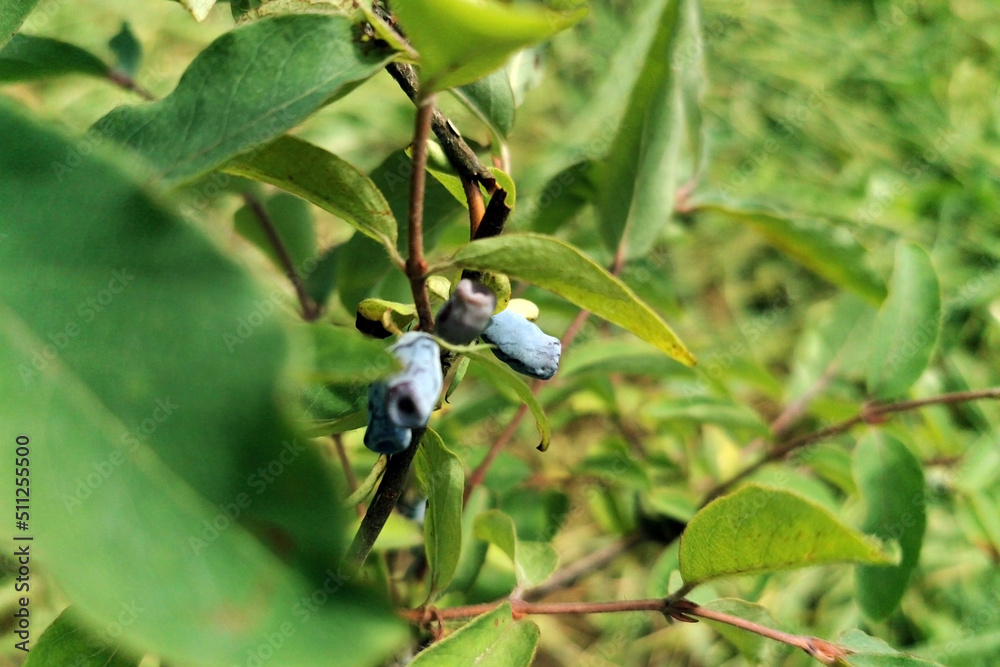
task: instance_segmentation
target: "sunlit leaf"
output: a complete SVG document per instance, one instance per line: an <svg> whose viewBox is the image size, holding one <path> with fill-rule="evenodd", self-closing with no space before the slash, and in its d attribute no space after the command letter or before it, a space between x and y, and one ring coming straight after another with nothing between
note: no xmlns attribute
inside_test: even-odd
<svg viewBox="0 0 1000 667"><path fill-rule="evenodd" d="M419 2L397 2L393 9L407 37L420 55L419 63L422 86L427 90L440 90L469 83L482 78L502 66L510 55L528 45L545 40L580 20L588 12L584 7L562 12L535 5L512 5L490 0L476 2L469 0L423 0Z"/></svg>
<svg viewBox="0 0 1000 667"><path fill-rule="evenodd" d="M882 545L844 524L827 510L790 492L774 490L752 484L708 504L691 520L682 536L680 550L680 567L685 583L692 584L729 576L769 572L839 562L893 564L897 561Z"/></svg>
<svg viewBox="0 0 1000 667"><path fill-rule="evenodd" d="M421 652L409 665L413 667L467 667L472 664L481 667L528 667L532 663L540 635L539 627L529 620L513 621L510 602L501 605L494 610L474 619L462 628Z"/></svg>
<svg viewBox="0 0 1000 667"><path fill-rule="evenodd" d="M558 554L553 546L548 542L526 541L518 539L513 521L508 515L498 510L489 510L479 515L475 522L475 532L476 536L496 546L508 556L513 562L518 583L523 586L533 586L545 581L555 570L558 564Z"/></svg>
<svg viewBox="0 0 1000 667"><path fill-rule="evenodd" d="M40 0L0 0L0 48L4 47L8 42Z"/></svg>
<svg viewBox="0 0 1000 667"><path fill-rule="evenodd" d="M499 237L483 239L464 246L451 259L452 265L475 270L493 270L546 289L652 343L669 356L688 366L695 365L695 359L668 325L627 287L575 247L555 238L534 234L506 234Z"/></svg>

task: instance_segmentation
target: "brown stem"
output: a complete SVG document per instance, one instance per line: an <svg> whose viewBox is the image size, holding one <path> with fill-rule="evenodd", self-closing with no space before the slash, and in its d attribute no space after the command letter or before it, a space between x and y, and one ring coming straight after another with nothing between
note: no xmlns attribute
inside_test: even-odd
<svg viewBox="0 0 1000 667"><path fill-rule="evenodd" d="M554 572L543 584L527 590L522 597L527 601L538 600L552 593L572 585L583 577L602 568L627 551L633 546L641 542L642 538L639 534L635 534L616 540L610 544L581 558Z"/></svg>
<svg viewBox="0 0 1000 667"><path fill-rule="evenodd" d="M477 231L485 213L485 205L483 200L482 193L477 182L464 178L461 179L469 210L470 230L470 240L476 239Z"/></svg>
<svg viewBox="0 0 1000 667"><path fill-rule="evenodd" d="M508 599L515 617L529 615L587 614L647 611L658 612L680 621L693 622L696 617L730 625L800 649L825 664L832 665L839 659L845 658L849 651L837 645L818 638L783 632L736 616L702 607L686 600L672 602L662 599L648 599L594 602L533 603L518 599ZM426 625L430 622L445 621L475 617L493 611L504 602L503 601L443 609L412 609L398 610L398 614L407 621L419 625Z"/></svg>
<svg viewBox="0 0 1000 667"><path fill-rule="evenodd" d="M432 129L450 162L464 181L482 183L491 194L496 188L496 182L491 172L483 165L474 152L466 143L450 120L438 110L434 108L432 118ZM411 65L400 63L391 63L385 68L411 100L419 104L419 88L417 74Z"/></svg>
<svg viewBox="0 0 1000 667"><path fill-rule="evenodd" d="M334 443L334 447L343 468L349 494L355 493L358 488L358 482L345 449L341 433L334 433L332 437ZM360 503L357 507L358 515L363 517L364 513L363 507Z"/></svg>
<svg viewBox="0 0 1000 667"><path fill-rule="evenodd" d="M315 321L320 316L320 308L309 296L304 284L296 269L294 262L287 248L262 202L253 194L249 192L243 192L242 197L245 203L251 210L278 256L283 267L295 290L301 305L304 319L308 321Z"/></svg>
<svg viewBox="0 0 1000 667"><path fill-rule="evenodd" d="M108 70L107 74L107 78L113 83L124 89L135 93L147 101L154 101L158 98L149 91L141 86L131 77L126 73L116 70Z"/></svg>
<svg viewBox="0 0 1000 667"><path fill-rule="evenodd" d="M412 435L412 443L407 449L400 453L389 457L385 472L351 545L348 550L345 562L345 570L348 577L353 577L364 564L404 488L409 468L423 437L424 429L414 429Z"/></svg>
<svg viewBox="0 0 1000 667"><path fill-rule="evenodd" d="M889 415L913 410L931 405L954 404L976 400L1000 398L1000 388L957 392L925 398L880 405L867 405L855 416L814 432L791 439L774 447L765 457L741 471L734 477L714 487L706 496L703 505L725 493L736 484L766 465L781 460L798 449L846 432L855 426L862 423L878 424L883 422Z"/></svg>
<svg viewBox="0 0 1000 667"><path fill-rule="evenodd" d="M430 128L430 122L434 110L433 95L430 99L418 99L418 104L413 149L413 168L411 179L408 226L408 255L406 263L406 270L418 315L420 330L429 333L433 333L434 324L426 282L427 265L423 252L423 237L422 230L427 154L427 144Z"/></svg>

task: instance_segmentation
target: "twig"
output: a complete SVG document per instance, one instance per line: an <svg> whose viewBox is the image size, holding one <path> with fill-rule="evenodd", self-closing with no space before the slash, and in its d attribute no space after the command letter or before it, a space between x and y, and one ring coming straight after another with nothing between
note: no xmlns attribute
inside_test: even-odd
<svg viewBox="0 0 1000 667"><path fill-rule="evenodd" d="M462 177L461 180L468 204L470 225L470 240L475 240L477 231L485 213L485 205L483 200L482 193L477 182Z"/></svg>
<svg viewBox="0 0 1000 667"><path fill-rule="evenodd" d="M310 298L303 282L297 271L293 261L270 216L261 201L253 194L249 192L243 192L242 197L245 203L251 210L278 256L285 271L295 290L301 305L303 313L303 318L307 321L314 321L320 316L320 307Z"/></svg>
<svg viewBox="0 0 1000 667"><path fill-rule="evenodd" d="M426 283L427 263L424 258L422 229L427 155L427 142L429 134L431 117L434 111L433 96L427 99L419 98L413 148L413 170L411 176L408 235L409 239L409 252L406 263L406 270L417 311L420 330L429 333L433 333L434 327L433 318Z"/></svg>
<svg viewBox="0 0 1000 667"><path fill-rule="evenodd" d="M345 449L341 433L336 433L332 435L334 447L343 468L349 494L353 495L358 490L358 482ZM363 517L364 511L360 503L355 506L359 515Z"/></svg>
<svg viewBox="0 0 1000 667"><path fill-rule="evenodd" d="M602 568L627 551L633 546L641 542L642 538L638 533L617 540L602 548L569 564L553 573L543 584L527 590L523 595L523 599L530 601L541 599L554 592L570 586L589 574Z"/></svg>
<svg viewBox="0 0 1000 667"><path fill-rule="evenodd" d="M468 146L455 127L440 110L434 109L431 126L449 161L454 167L463 181L468 181L482 183L490 194L496 189L496 182L492 174L481 162L472 149ZM419 99L418 78L412 66L401 63L391 63L385 68L410 99L416 103Z"/></svg>
<svg viewBox="0 0 1000 667"><path fill-rule="evenodd" d="M776 446L762 459L746 468L732 478L718 485L708 492L702 506L726 492L739 482L766 465L783 459L795 450L846 432L855 426L862 423L876 424L884 422L889 415L912 410L932 405L953 404L985 399L1000 399L1000 387L981 390L957 392L925 398L880 405L876 404L863 406L859 414L820 430L794 438Z"/></svg>
<svg viewBox="0 0 1000 667"><path fill-rule="evenodd" d="M405 486L408 470L423 437L425 429L413 429L411 446L401 453L390 456L385 472L345 558L345 570L348 577L353 577L364 564Z"/></svg>
<svg viewBox="0 0 1000 667"><path fill-rule="evenodd" d="M825 664L831 665L848 654L849 650L827 641L813 637L783 632L736 616L703 607L686 600L670 602L664 599L648 599L617 601L591 602L535 603L517 599L508 599L514 616L612 613L646 611L662 613L675 620L686 622L695 622L697 617L733 626L800 649ZM398 614L407 621L422 626L428 625L431 621L438 622L475 617L492 611L501 605L504 601L444 609L429 608L399 610Z"/></svg>
<svg viewBox="0 0 1000 667"><path fill-rule="evenodd" d="M107 78L113 83L124 89L135 93L147 101L154 101L158 98L149 91L137 83L132 77L125 73L118 70L109 69L107 73Z"/></svg>

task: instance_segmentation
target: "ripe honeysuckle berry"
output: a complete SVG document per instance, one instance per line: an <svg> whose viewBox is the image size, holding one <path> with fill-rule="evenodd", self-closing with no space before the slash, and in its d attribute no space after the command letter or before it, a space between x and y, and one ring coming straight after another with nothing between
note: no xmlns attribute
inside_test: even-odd
<svg viewBox="0 0 1000 667"><path fill-rule="evenodd" d="M478 338L487 326L494 311L496 303L496 297L490 289L469 279L464 279L459 282L450 298L439 310L436 320L436 333L444 340L455 345L466 345Z"/></svg>
<svg viewBox="0 0 1000 667"><path fill-rule="evenodd" d="M396 425L389 419L386 406L387 388L385 382L379 381L370 385L368 393L368 424L364 437L364 443L367 448L378 453L390 455L399 453L405 450L411 443L411 432L409 428L403 428Z"/></svg>
<svg viewBox="0 0 1000 667"><path fill-rule="evenodd" d="M559 339L545 334L539 327L511 309L506 309L491 318L490 322L482 336L485 341L496 346L493 352L502 361L506 363L515 371L536 378L546 380L551 378L557 371L561 354L561 344Z"/></svg>
<svg viewBox="0 0 1000 667"><path fill-rule="evenodd" d="M404 368L385 380L386 387L385 408L391 423L404 428L418 428L426 425L440 396L443 386L443 377L440 361L440 348L432 336L421 332L409 332L401 335L398 341L389 349Z"/></svg>

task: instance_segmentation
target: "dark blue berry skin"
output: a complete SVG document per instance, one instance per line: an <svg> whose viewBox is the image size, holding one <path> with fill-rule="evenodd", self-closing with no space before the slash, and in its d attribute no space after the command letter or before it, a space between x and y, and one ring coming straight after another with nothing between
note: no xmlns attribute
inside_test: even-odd
<svg viewBox="0 0 1000 667"><path fill-rule="evenodd" d="M399 453L407 449L411 441L411 432L409 428L402 428L392 423L387 414L386 405L387 388L384 382L375 382L369 388L368 426L364 438L364 443L367 448L380 454L390 455Z"/></svg>
<svg viewBox="0 0 1000 667"><path fill-rule="evenodd" d="M517 372L542 380L550 379L557 371L561 354L561 345L558 339L546 334L532 322L510 309L506 309L492 317L489 324L483 334L483 340L495 346L494 355Z"/></svg>

